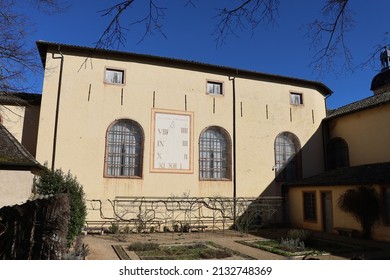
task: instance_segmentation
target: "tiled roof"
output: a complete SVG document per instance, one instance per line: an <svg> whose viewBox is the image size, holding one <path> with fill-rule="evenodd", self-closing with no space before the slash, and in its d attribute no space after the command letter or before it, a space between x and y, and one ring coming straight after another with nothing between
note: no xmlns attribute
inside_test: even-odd
<svg viewBox="0 0 390 280"><path fill-rule="evenodd" d="M157 65L168 65L169 67L173 67L187 69L193 69L231 76L232 77L239 77L256 79L299 86L303 86L315 89L322 93L325 96L329 95L333 92L328 87L321 82L290 77L240 69L229 67L193 61L157 56L152 55L131 53L127 52L79 46L42 41L38 41L37 46L44 66L46 62L46 55L49 48L56 52L60 51L65 53L67 51L81 53L86 57L91 57L100 56L106 59L109 57L112 58L127 59L133 61Z"/></svg>
<svg viewBox="0 0 390 280"><path fill-rule="evenodd" d="M334 186L357 185L387 184L390 184L390 162L386 162L384 163L379 163L348 167L340 168L333 170L314 176L286 184L288 186Z"/></svg>
<svg viewBox="0 0 390 280"><path fill-rule="evenodd" d="M41 169L42 167L36 160L14 137L4 126L0 124L0 169L15 170L30 170Z"/></svg>
<svg viewBox="0 0 390 280"><path fill-rule="evenodd" d="M8 93L0 92L0 104L3 105L14 105L18 106L35 105L40 105L41 101L41 94L25 93Z"/></svg>
<svg viewBox="0 0 390 280"><path fill-rule="evenodd" d="M390 92L385 92L387 93L378 94L347 105L341 107L334 110L330 110L328 111L328 115L326 119L331 119L356 112L375 107L390 103Z"/></svg>

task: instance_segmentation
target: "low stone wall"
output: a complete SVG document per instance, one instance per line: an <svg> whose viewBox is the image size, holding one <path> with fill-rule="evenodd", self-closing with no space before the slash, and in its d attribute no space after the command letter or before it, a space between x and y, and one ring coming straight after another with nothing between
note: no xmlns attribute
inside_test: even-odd
<svg viewBox="0 0 390 280"><path fill-rule="evenodd" d="M89 214L94 212L99 214L100 218L92 220L87 218L85 231L103 232L105 230L112 230L114 225L114 230L124 230L128 232L176 231L201 230L222 230L229 229L236 221L236 229L243 231L247 231L267 225L274 224L282 222L283 203L283 199L279 197L254 198L242 197L236 199L220 197L117 197L116 199L104 201L98 200L87 200L87 206Z"/></svg>

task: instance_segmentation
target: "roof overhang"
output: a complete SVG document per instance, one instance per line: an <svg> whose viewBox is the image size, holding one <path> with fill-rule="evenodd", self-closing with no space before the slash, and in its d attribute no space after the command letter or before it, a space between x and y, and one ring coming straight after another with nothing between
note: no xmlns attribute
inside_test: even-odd
<svg viewBox="0 0 390 280"><path fill-rule="evenodd" d="M45 67L46 63L46 58L47 52L60 53L70 53L87 57L97 57L114 59L137 62L148 64L166 66L170 67L214 73L231 77L252 79L291 85L311 88L316 90L326 97L333 93L331 90L321 82L290 77L259 72L228 67L192 61L157 56L119 51L71 45L42 41L37 41L37 45L43 66Z"/></svg>

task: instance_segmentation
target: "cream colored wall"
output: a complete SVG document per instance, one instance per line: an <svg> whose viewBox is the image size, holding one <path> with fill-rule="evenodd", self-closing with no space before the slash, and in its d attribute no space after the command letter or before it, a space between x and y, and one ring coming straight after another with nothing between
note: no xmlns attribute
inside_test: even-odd
<svg viewBox="0 0 390 280"><path fill-rule="evenodd" d="M273 182L275 175L273 168L275 163L274 148L275 137L282 132L287 131L295 134L300 141L302 149L303 175L305 177L316 174L323 170L322 162L322 140L318 133L321 121L325 114L324 97L313 90L279 84L239 79L236 83L237 91L237 178L240 183L238 191L239 196L253 195L258 192L262 193ZM300 106L290 105L289 91L303 93L304 105ZM278 186L266 192L270 195L280 195L280 188ZM308 160L312 163L307 164Z"/></svg>
<svg viewBox="0 0 390 280"><path fill-rule="evenodd" d="M350 166L382 162L388 162L390 158L390 149L387 148L390 142L390 131L388 125L388 121L390 118L390 105L388 104L382 106L373 108L352 114L347 115L333 120L329 123L331 137L342 137L347 142L349 150Z"/></svg>
<svg viewBox="0 0 390 280"><path fill-rule="evenodd" d="M33 180L34 176L30 171L18 171L4 170L0 170L0 208L4 206L19 204L21 204L27 201L31 194L33 184Z"/></svg>
<svg viewBox="0 0 390 280"><path fill-rule="evenodd" d="M0 108L0 113L2 121L3 126L21 143L22 142L23 130L24 117L25 113L25 108L21 106L5 105L1 105Z"/></svg>
<svg viewBox="0 0 390 280"><path fill-rule="evenodd" d="M83 185L88 199L112 199L117 196L180 196L184 193L190 196L233 196L233 181L199 181L198 154L198 141L201 132L208 126L221 126L233 137L232 118L232 82L227 76L160 66L115 60L92 58L83 65L85 58L65 54L60 106L57 146L56 167L74 173ZM311 175L323 171L321 137L318 133L321 121L325 114L324 97L316 90L267 82L236 78L237 166L237 196L258 196L263 193L276 177L272 169L274 162L274 140L280 132L289 131L297 135L303 148L303 161L311 159L311 164L304 164L304 175ZM154 95L155 108L174 110L186 110L194 112L193 162L194 166L194 174L166 174L149 172L151 139L151 113ZM143 128L145 135L143 170L143 179L103 178L106 130L113 120L127 118L138 122ZM43 91L37 152L38 162L51 164L53 139L55 109L59 70L59 60L53 60L48 53ZM126 82L125 86L103 84L104 71L105 67L125 69ZM214 80L224 83L224 96L215 97L206 95L206 80ZM290 106L289 95L291 90L304 94L304 106ZM280 189L274 189L270 192L280 196ZM120 103L123 89L123 104ZM265 113L268 105L268 119ZM290 121L290 108L293 116Z"/></svg>
<svg viewBox="0 0 390 280"><path fill-rule="evenodd" d="M319 231L323 231L321 200L321 192L326 192L330 191L332 195L333 215L333 228L341 227L346 228L355 229L359 231L361 230L361 226L354 218L351 214L341 211L338 206L337 202L340 196L347 190L351 188L350 186L329 186L325 187L293 187L288 190L288 211L290 222L293 227ZM313 222L304 220L303 201L303 192L312 192L312 191L316 192L316 200L317 220ZM386 241L390 241L390 226L384 225L381 220L378 225L374 229L372 235L373 239ZM379 186L375 186L376 190L380 193L380 189ZM333 233L336 233L335 229Z"/></svg>
<svg viewBox="0 0 390 280"><path fill-rule="evenodd" d="M7 130L34 156L36 152L38 123L39 121L39 113L40 109L39 106L34 106L26 105L29 107L22 106L4 105L0 105L0 114L2 123Z"/></svg>

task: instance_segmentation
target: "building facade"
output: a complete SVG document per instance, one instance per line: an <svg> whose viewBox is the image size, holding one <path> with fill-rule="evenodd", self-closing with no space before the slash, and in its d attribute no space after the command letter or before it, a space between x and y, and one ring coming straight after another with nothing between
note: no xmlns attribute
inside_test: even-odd
<svg viewBox="0 0 390 280"><path fill-rule="evenodd" d="M246 197L282 197L281 183L311 176L325 171L321 122L326 117L325 98L332 93L326 86L318 82L182 60L73 46L39 41L37 44L45 71L36 154L38 162L73 173L82 184L88 200L102 203L125 197L225 197L229 198ZM94 220L101 218L102 214L91 206L87 219ZM110 204L99 208L109 211Z"/></svg>
<svg viewBox="0 0 390 280"><path fill-rule="evenodd" d="M349 104L332 111L324 120L323 127L325 132L326 162L327 172L308 178L288 184L288 210L291 224L296 227L329 232L334 232L341 228L360 232L361 226L351 214L341 211L338 205L338 201L341 195L348 190L364 186L369 186L375 189L380 201L380 219L373 229L373 238L390 242L390 150L388 146L390 139L390 70L389 66L390 56L390 51L386 48L381 54L382 71L373 78L371 86L374 95L365 99Z"/></svg>
<svg viewBox="0 0 390 280"><path fill-rule="evenodd" d="M35 159L1 123L0 125L0 203L0 207L11 205L24 203L32 196L34 177L42 171L42 167Z"/></svg>
<svg viewBox="0 0 390 280"><path fill-rule="evenodd" d="M20 93L0 93L0 208L4 206L23 203L31 196L33 187L33 181L36 175L41 171L42 167L35 159L36 143L38 127L40 104L41 95Z"/></svg>

